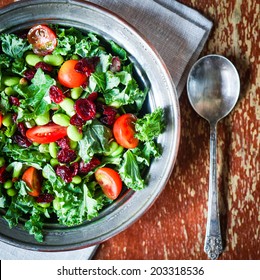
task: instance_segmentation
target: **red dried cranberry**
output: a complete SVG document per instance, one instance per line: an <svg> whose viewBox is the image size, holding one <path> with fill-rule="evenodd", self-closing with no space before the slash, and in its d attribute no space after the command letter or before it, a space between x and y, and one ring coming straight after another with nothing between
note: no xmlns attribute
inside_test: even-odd
<svg viewBox="0 0 260 280"><path fill-rule="evenodd" d="M19 122L17 125L17 128L21 135L25 137L26 136L26 132L27 130L24 123L23 122Z"/></svg>
<svg viewBox="0 0 260 280"><path fill-rule="evenodd" d="M110 126L114 124L117 112L118 111L114 108L110 106L104 106L103 115L100 119L103 123Z"/></svg>
<svg viewBox="0 0 260 280"><path fill-rule="evenodd" d="M78 62L75 66L75 70L78 72L86 74L86 76L90 76L95 70L96 66L97 65L99 61L99 57L92 57L90 58L83 58L80 60Z"/></svg>
<svg viewBox="0 0 260 280"><path fill-rule="evenodd" d="M80 162L79 167L79 172L85 174L89 173L92 170L101 163L99 159L95 157L94 157L89 161L91 162L86 163L83 161Z"/></svg>
<svg viewBox="0 0 260 280"><path fill-rule="evenodd" d="M70 169L72 173L73 178L75 176L76 176L79 170L79 166L78 162L73 162L75 163L71 164Z"/></svg>
<svg viewBox="0 0 260 280"><path fill-rule="evenodd" d="M121 68L121 62L119 58L120 57L114 56L112 59L112 64L110 66L110 70L113 72L119 72Z"/></svg>
<svg viewBox="0 0 260 280"><path fill-rule="evenodd" d="M94 102L97 98L98 97L98 93L97 92L93 92L86 98L89 100Z"/></svg>
<svg viewBox="0 0 260 280"><path fill-rule="evenodd" d="M76 112L83 120L87 121L95 118L96 112L96 106L94 102L85 98L80 98L82 99L78 99L75 103L75 108Z"/></svg>
<svg viewBox="0 0 260 280"><path fill-rule="evenodd" d="M75 160L77 156L76 152L73 150L66 148L62 149L58 152L57 158L60 163L69 163Z"/></svg>
<svg viewBox="0 0 260 280"><path fill-rule="evenodd" d="M44 62L38 62L37 64L36 62L35 68L37 69L41 68L44 72L51 72L53 69L54 68L50 65Z"/></svg>
<svg viewBox="0 0 260 280"><path fill-rule="evenodd" d="M77 114L73 115L70 119L70 124L74 125L75 126L80 127L84 125L85 121Z"/></svg>
<svg viewBox="0 0 260 280"><path fill-rule="evenodd" d="M17 113L13 113L12 116L13 123L14 122L16 122L18 115Z"/></svg>
<svg viewBox="0 0 260 280"><path fill-rule="evenodd" d="M15 134L14 136L13 134L13 138L12 136L14 142L16 143L21 147L27 148L28 147L32 145L32 143L28 138L23 136L19 134Z"/></svg>
<svg viewBox="0 0 260 280"><path fill-rule="evenodd" d="M27 69L23 74L24 78L25 78L30 81L33 79L36 72L36 70L34 69Z"/></svg>
<svg viewBox="0 0 260 280"><path fill-rule="evenodd" d="M4 183L7 179L7 177L6 166L2 166L1 168L0 166L0 183Z"/></svg>
<svg viewBox="0 0 260 280"><path fill-rule="evenodd" d="M10 96L9 99L10 103L15 106L19 106L20 104L19 98L12 96Z"/></svg>
<svg viewBox="0 0 260 280"><path fill-rule="evenodd" d="M54 196L52 194L44 193L42 194L41 194L36 198L36 202L39 203L49 203L53 201L54 200Z"/></svg>
<svg viewBox="0 0 260 280"><path fill-rule="evenodd" d="M54 85L50 87L49 93L50 97L51 101L52 101L58 104L59 103L63 101L65 97L65 96L62 91L61 89Z"/></svg>
<svg viewBox="0 0 260 280"><path fill-rule="evenodd" d="M58 165L60 166L57 166L56 170L56 174L61 177L61 178L64 182L69 183L72 181L73 175L72 177L72 172L68 166L62 165Z"/></svg>
<svg viewBox="0 0 260 280"><path fill-rule="evenodd" d="M62 138L56 141L56 142L60 148L65 149L65 148L70 149L70 141L68 137L66 136Z"/></svg>

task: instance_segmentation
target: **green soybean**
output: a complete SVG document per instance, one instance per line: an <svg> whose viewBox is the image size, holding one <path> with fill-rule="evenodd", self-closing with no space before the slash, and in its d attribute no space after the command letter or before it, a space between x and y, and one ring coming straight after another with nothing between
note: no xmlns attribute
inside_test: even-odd
<svg viewBox="0 0 260 280"><path fill-rule="evenodd" d="M72 183L76 184L80 184L82 180L80 176L78 175L74 176L72 179Z"/></svg>
<svg viewBox="0 0 260 280"><path fill-rule="evenodd" d="M124 149L122 146L118 145L117 149L110 154L109 156L111 157L115 157L122 153Z"/></svg>
<svg viewBox="0 0 260 280"><path fill-rule="evenodd" d="M109 151L103 154L106 156L110 156L110 154L111 154L118 148L118 144L114 141L112 141L109 145Z"/></svg>
<svg viewBox="0 0 260 280"><path fill-rule="evenodd" d="M78 99L81 95L83 91L84 90L80 87L74 87L76 88L72 88L71 91L71 97L74 99Z"/></svg>
<svg viewBox="0 0 260 280"><path fill-rule="evenodd" d="M67 129L67 134L70 139L74 141L79 141L83 138L83 134L80 132L79 131L77 127L73 125L69 125Z"/></svg>
<svg viewBox="0 0 260 280"><path fill-rule="evenodd" d="M43 57L32 53L30 53L26 55L25 59L28 65L33 66L35 66L38 62L42 62L43 61Z"/></svg>
<svg viewBox="0 0 260 280"><path fill-rule="evenodd" d="M7 189L8 189L12 188L13 184L12 180L7 180L4 184L4 188Z"/></svg>
<svg viewBox="0 0 260 280"><path fill-rule="evenodd" d="M67 98L64 98L62 102L59 103L60 107L66 112L66 114L70 116L70 117L74 115L75 114L74 105L74 101L72 99L65 97Z"/></svg>
<svg viewBox="0 0 260 280"><path fill-rule="evenodd" d="M5 161L4 157L0 157L0 167L4 166L5 162Z"/></svg>
<svg viewBox="0 0 260 280"><path fill-rule="evenodd" d="M78 143L77 142L70 139L70 148L74 150L75 149L77 148Z"/></svg>
<svg viewBox="0 0 260 280"><path fill-rule="evenodd" d="M57 158L58 149L58 145L54 142L50 142L52 143L49 143L49 152L52 158Z"/></svg>
<svg viewBox="0 0 260 280"><path fill-rule="evenodd" d="M4 85L8 87L11 87L16 85L19 84L20 78L18 77L11 77L7 76L9 77L3 77L3 79L2 80Z"/></svg>
<svg viewBox="0 0 260 280"><path fill-rule="evenodd" d="M8 189L7 190L7 195L11 197L16 195L17 193L16 189L12 188Z"/></svg>
<svg viewBox="0 0 260 280"><path fill-rule="evenodd" d="M16 93L16 91L10 86L6 87L4 90L5 94L9 96L17 94Z"/></svg>
<svg viewBox="0 0 260 280"><path fill-rule="evenodd" d="M79 60L80 58L77 54L73 54L71 57L71 59L75 60Z"/></svg>
<svg viewBox="0 0 260 280"><path fill-rule="evenodd" d="M48 208L50 205L50 203L44 202L40 203L36 203L43 208Z"/></svg>
<svg viewBox="0 0 260 280"><path fill-rule="evenodd" d="M64 58L59 54L55 55L52 54L44 56L43 61L48 64L54 66L59 66L64 62Z"/></svg>
<svg viewBox="0 0 260 280"><path fill-rule="evenodd" d="M56 166L60 163L59 162L57 158L52 158L50 161L51 166L55 167Z"/></svg>
<svg viewBox="0 0 260 280"><path fill-rule="evenodd" d="M40 115L35 118L35 121L37 125L44 125L48 123L49 123L50 119L49 111L46 111L44 114Z"/></svg>
<svg viewBox="0 0 260 280"><path fill-rule="evenodd" d="M70 117L68 115L60 113L56 113L58 114L54 114L52 118L52 119L54 123L59 125L61 126L65 126L65 127L69 126L70 122Z"/></svg>
<svg viewBox="0 0 260 280"><path fill-rule="evenodd" d="M49 151L49 145L47 144L40 144L38 147L40 153L48 153Z"/></svg>
<svg viewBox="0 0 260 280"><path fill-rule="evenodd" d="M8 127L12 125L13 121L12 122L12 117L11 113L7 113L9 114L4 115L2 120L2 124L6 127Z"/></svg>

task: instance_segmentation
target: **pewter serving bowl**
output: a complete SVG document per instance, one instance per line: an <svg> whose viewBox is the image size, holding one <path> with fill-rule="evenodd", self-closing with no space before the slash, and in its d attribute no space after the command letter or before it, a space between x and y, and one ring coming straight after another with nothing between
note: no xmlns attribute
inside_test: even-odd
<svg viewBox="0 0 260 280"><path fill-rule="evenodd" d="M111 39L126 49L135 64L137 79L141 85L150 87L144 110L148 112L153 110L157 107L161 107L165 110L166 124L166 131L158 137L158 141L162 148L162 154L160 158L153 161L147 173L147 187L141 191L126 191L112 204L103 210L98 217L81 225L70 228L56 224L45 224L44 229L45 239L43 243L39 243L23 229L22 220L17 227L10 229L3 217L3 208L0 213L0 241L26 249L41 251L61 251L78 249L100 243L125 229L135 222L152 204L163 190L171 174L176 158L178 150L180 133L180 121L178 97L167 68L156 51L150 43L125 21L114 14L98 6L83 1L67 0L45 1L31 0L14 3L0 10L0 32L16 32L23 29L27 29L38 23L50 23L73 27L86 31L91 31L101 35L106 39Z"/></svg>

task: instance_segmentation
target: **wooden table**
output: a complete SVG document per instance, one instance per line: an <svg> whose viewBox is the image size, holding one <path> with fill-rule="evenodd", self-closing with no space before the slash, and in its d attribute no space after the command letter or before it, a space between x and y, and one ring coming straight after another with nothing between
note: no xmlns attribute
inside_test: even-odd
<svg viewBox="0 0 260 280"><path fill-rule="evenodd" d="M225 249L219 259L260 259L260 185L259 181L260 171L259 147L260 137L259 129L260 117L259 62L259 4L254 0L243 1L239 0L206 0L202 1L190 0L178 1L196 9L214 22L214 27L201 55L215 53L223 55L232 61L237 68L241 79L241 94L237 105L230 115L218 124L218 171L220 195L221 222ZM187 98L186 89L180 99L182 133L178 157L170 179L163 192L150 209L132 226L116 236L101 244L93 259L117 259L121 260L130 259L208 259L203 249L206 223L208 187L209 150L209 128L208 123L198 116L191 107ZM11 0L0 0L0 8L12 2Z"/></svg>

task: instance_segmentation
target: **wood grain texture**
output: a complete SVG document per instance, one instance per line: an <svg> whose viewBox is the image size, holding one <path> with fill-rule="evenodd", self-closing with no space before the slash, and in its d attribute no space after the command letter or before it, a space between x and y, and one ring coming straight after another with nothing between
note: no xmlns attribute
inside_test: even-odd
<svg viewBox="0 0 260 280"><path fill-rule="evenodd" d="M178 1L196 9L214 22L214 27L201 55L214 53L223 55L232 61L238 70L241 80L241 92L239 100L235 108L229 116L218 124L218 171L219 183L222 233L225 246L224 252L219 259L260 259L260 200L260 166L259 147L260 139L259 126L260 120L259 59L259 1L251 0L246 1L238 0L190 0ZM182 132L178 158L170 179L163 192L153 205L139 220L126 230L102 244L95 254L94 259L197 259L208 259L203 250L206 225L208 191L209 159L209 125L193 111L188 101L185 89L180 99ZM12 2L7 0L0 0L0 7Z"/></svg>

